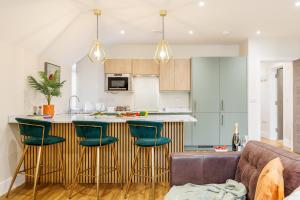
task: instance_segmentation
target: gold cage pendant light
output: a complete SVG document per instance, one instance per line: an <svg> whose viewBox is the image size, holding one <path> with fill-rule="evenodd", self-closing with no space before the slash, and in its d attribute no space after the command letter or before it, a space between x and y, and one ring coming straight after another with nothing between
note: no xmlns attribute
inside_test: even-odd
<svg viewBox="0 0 300 200"><path fill-rule="evenodd" d="M95 9L93 10L95 17L96 15L97 21L97 38L93 44L91 49L88 55L89 59L94 63L104 63L106 59L106 54L104 49L99 39L99 16L101 16L101 10L97 9Z"/></svg>
<svg viewBox="0 0 300 200"><path fill-rule="evenodd" d="M158 63L168 63L171 57L171 51L169 46L166 40L165 39L164 21L164 18L167 14L167 10L162 10L160 11L160 15L162 18L162 38L158 43L156 47L154 58L154 60Z"/></svg>

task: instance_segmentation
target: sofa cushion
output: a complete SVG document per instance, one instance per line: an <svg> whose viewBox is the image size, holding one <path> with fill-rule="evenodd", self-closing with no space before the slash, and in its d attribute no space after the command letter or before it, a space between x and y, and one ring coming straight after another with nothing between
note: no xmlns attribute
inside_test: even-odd
<svg viewBox="0 0 300 200"><path fill-rule="evenodd" d="M259 177L256 189L255 196L255 200L262 200L266 199L279 200L283 200L284 198L284 190L283 171L284 169L282 165L281 161L279 157L277 157L277 158L270 161L263 169Z"/></svg>
<svg viewBox="0 0 300 200"><path fill-rule="evenodd" d="M292 193L300 184L300 155L280 149L264 143L253 141L247 142L247 144L241 155L237 168L235 176L236 180L243 183L246 187L248 192L248 199L253 200L255 195L257 181L260 174L262 170L269 161L277 157L281 159L284 169L284 182L285 186L284 191L286 196Z"/></svg>

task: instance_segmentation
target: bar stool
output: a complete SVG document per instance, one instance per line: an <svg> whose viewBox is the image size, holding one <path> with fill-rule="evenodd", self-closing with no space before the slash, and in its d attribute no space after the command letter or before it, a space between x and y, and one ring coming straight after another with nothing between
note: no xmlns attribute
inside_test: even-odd
<svg viewBox="0 0 300 200"><path fill-rule="evenodd" d="M59 161L60 163L60 169L48 172L46 174L53 173L58 171L62 171L63 179L65 184L65 173L62 155L61 149L59 144L65 141L65 138L54 136L48 135L51 128L51 122L47 121L30 119L20 118L16 118L17 123L18 121L21 137L22 135L22 142L25 147L22 155L15 172L6 196L8 198L10 192L18 174L23 172L25 176L29 176L34 177L33 200L37 199L36 198L36 193L38 178L44 174L40 174L40 169L42 165L43 150L46 146L53 145L57 144ZM20 170L22 164L29 147L30 146L38 147L38 152L34 175L28 174L27 175L26 171L31 169L25 169L21 171Z"/></svg>
<svg viewBox="0 0 300 200"><path fill-rule="evenodd" d="M110 145L115 166L112 168L114 169L108 168L108 172L102 175L112 172L117 171L118 177L122 189L122 181L120 168L118 162L118 160L115 149L115 144L118 140L118 138L110 136L107 136L107 130L108 124L107 122L93 121L73 121L74 127L75 125L76 134L79 140L79 143L81 150L80 156L73 183L70 190L69 199L71 199L74 188L78 182L78 178L81 174L81 176L87 176L92 177L96 179L97 189L97 200L99 199L99 195L100 173L100 148L107 145ZM81 171L81 168L84 156L88 147L92 148L96 148L97 152L96 159L96 169L93 169L96 171L96 175L87 175L83 173L88 170Z"/></svg>
<svg viewBox="0 0 300 200"><path fill-rule="evenodd" d="M152 187L153 199L155 199L155 178L156 178L164 174L169 172L169 154L168 145L171 141L171 139L161 136L161 132L163 127L163 122L146 121L142 121L132 120L127 122L130 130L131 136L135 139L134 143L136 146L136 150L134 159L132 164L131 171L128 184L126 189L125 198L126 200L128 197L128 193L134 176L138 176L148 178L146 179L151 179L152 183ZM159 147L164 147L165 156L167 167L166 169L160 168L163 172L155 174L155 167L154 159L155 161L155 148ZM139 174L140 170L136 170L135 167L139 158L141 158L140 154L142 149L146 150L146 156L145 162L146 164L145 169L146 175ZM151 176L148 176L149 168L151 168ZM149 166L149 155L151 158L151 166Z"/></svg>

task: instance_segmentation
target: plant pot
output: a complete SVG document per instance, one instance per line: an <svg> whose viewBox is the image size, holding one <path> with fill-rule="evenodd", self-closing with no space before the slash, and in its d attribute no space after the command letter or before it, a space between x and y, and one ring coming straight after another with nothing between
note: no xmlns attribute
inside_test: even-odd
<svg viewBox="0 0 300 200"><path fill-rule="evenodd" d="M53 117L55 112L55 108L54 105L43 105L43 115L48 115L52 117Z"/></svg>

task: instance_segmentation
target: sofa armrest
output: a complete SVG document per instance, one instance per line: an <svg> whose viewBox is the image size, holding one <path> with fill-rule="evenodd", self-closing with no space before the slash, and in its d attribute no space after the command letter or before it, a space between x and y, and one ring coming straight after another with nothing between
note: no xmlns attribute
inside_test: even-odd
<svg viewBox="0 0 300 200"><path fill-rule="evenodd" d="M205 153L192 152L186 152L182 153L174 153L170 155L170 185L182 185L188 183L198 184L221 183L225 183L227 179L234 179L237 166L240 156L240 152Z"/></svg>

